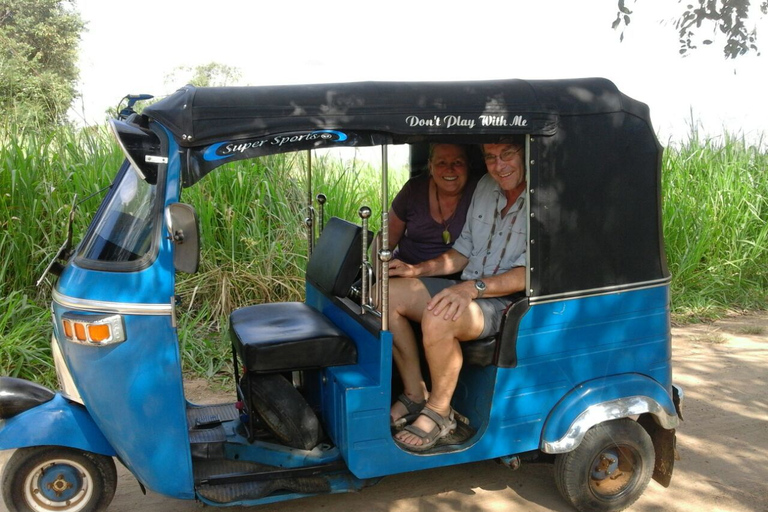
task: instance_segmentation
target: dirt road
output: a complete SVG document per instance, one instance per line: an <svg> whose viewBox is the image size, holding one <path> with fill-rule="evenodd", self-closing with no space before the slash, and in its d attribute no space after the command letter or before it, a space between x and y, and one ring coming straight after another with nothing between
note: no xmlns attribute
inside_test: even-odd
<svg viewBox="0 0 768 512"><path fill-rule="evenodd" d="M638 502L628 510L635 512L768 511L768 314L731 317L713 324L673 328L674 380L685 389L684 422L678 430L678 448L682 460L677 461L671 486L666 490L653 481ZM511 471L493 461L387 477L372 487L355 494L322 496L248 509L236 507L230 511L258 510L262 512L356 512L360 511L419 512L457 511L490 512L506 510L531 511L571 511L557 492L549 464L526 463L518 471ZM135 479L121 467L117 493L110 512L179 512L199 510L202 505L165 498L154 494L143 496ZM0 467L7 459L9 452L0 453ZM1 503L0 512L8 512Z"/></svg>

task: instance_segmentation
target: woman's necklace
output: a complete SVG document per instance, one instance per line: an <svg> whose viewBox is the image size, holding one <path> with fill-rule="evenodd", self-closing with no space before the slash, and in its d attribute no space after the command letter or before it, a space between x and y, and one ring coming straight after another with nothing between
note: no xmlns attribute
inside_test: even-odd
<svg viewBox="0 0 768 512"><path fill-rule="evenodd" d="M435 195L441 222L444 228L442 233L442 237L443 241L446 245L451 243L451 235L449 229L450 222L453 218L453 214L450 220L446 221L441 208L437 184L435 182ZM454 211L455 214L455 208Z"/></svg>

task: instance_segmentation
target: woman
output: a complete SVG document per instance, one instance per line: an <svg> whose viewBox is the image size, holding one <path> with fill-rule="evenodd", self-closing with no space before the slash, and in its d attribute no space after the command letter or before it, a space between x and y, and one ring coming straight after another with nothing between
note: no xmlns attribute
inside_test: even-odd
<svg viewBox="0 0 768 512"><path fill-rule="evenodd" d="M435 258L450 248L461 233L477 180L469 178L469 167L466 147L454 144L434 144L429 147L428 174L409 179L394 199L389 214L389 240L390 250L394 249L393 258L397 258L409 264L413 264Z"/></svg>
<svg viewBox="0 0 768 512"><path fill-rule="evenodd" d="M389 250L395 249L393 257L413 265L434 258L450 249L461 233L477 181L469 176L469 163L466 146L453 144L434 144L429 147L428 174L410 179L403 187L393 201L389 216ZM426 401L416 402L402 393L392 406L390 413L392 428L399 429L415 419L423 408ZM422 396L427 396L427 390L423 389Z"/></svg>

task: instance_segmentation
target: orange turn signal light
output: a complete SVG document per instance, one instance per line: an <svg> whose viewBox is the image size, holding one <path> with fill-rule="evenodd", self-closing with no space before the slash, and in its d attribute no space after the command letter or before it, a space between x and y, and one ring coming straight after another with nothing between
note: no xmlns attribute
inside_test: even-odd
<svg viewBox="0 0 768 512"><path fill-rule="evenodd" d="M103 346L122 342L126 340L125 333L124 322L121 315L92 315L68 312L63 314L61 318L61 326L64 337L73 342L82 344Z"/></svg>

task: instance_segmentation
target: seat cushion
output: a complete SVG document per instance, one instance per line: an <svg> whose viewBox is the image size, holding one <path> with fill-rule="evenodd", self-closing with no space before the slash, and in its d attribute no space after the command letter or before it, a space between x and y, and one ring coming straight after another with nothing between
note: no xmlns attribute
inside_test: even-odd
<svg viewBox="0 0 768 512"><path fill-rule="evenodd" d="M497 340L496 336L493 336L485 338L459 343L462 350L464 364L470 365L485 366L493 364L496 350Z"/></svg>
<svg viewBox="0 0 768 512"><path fill-rule="evenodd" d="M322 314L304 303L296 302L253 305L233 311L230 316L230 338L241 361L250 372L265 373L316 368L353 364L357 362L357 350L351 339Z"/></svg>

